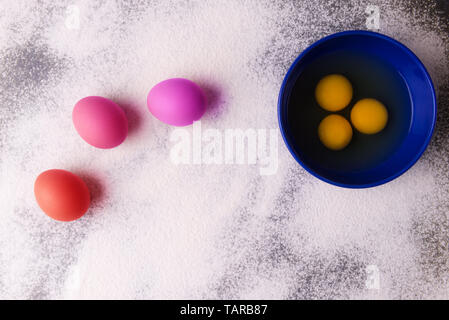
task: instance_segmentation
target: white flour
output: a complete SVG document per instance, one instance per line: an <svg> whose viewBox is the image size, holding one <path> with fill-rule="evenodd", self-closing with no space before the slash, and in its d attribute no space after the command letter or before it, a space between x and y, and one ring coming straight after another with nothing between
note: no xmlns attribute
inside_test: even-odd
<svg viewBox="0 0 449 320"><path fill-rule="evenodd" d="M284 74L295 57L311 43L328 34L348 29L365 29L365 9L369 3L380 8L380 31L401 41L415 51L429 69L447 114L448 34L446 21L439 21L431 4L425 9L407 9L409 1L301 1L161 1L156 2L74 1L59 3L32 4L28 1L1 2L0 8L0 74L0 150L1 154L0 207L0 298L257 298L449 298L447 280L449 273L448 166L447 127L440 125L433 143L418 164L398 179L386 185L366 190L347 190L328 185L307 174L292 158L279 137L279 169L276 175L260 176L257 166L207 165L175 166L169 160L171 128L153 118L146 108L146 96L150 88L159 81L175 76L191 78L205 88L211 104L202 121L203 128L277 128L277 96ZM33 197L33 183L39 172L50 168L64 168L79 174L86 180L93 193L93 204L87 215L77 222L65 224L52 221L39 210ZM130 135L122 146L111 150L95 149L83 142L72 127L71 114L74 103L86 95L103 95L123 105L130 122ZM367 290L365 267L374 264L380 272L380 289ZM79 9L79 30L74 22L69 5Z"/></svg>

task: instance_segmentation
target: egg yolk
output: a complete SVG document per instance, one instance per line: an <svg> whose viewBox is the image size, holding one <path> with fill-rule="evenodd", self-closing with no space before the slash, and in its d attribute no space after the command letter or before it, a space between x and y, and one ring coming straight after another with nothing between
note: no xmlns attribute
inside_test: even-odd
<svg viewBox="0 0 449 320"><path fill-rule="evenodd" d="M341 110L347 106L350 102L352 98L353 92L352 86L348 79L342 75L336 74L331 74L321 79L316 87L315 92L315 97L319 105L324 109L328 111L337 111Z"/></svg>
<svg viewBox="0 0 449 320"><path fill-rule="evenodd" d="M350 143L353 134L351 124L342 116L338 115L330 115L323 119L319 125L318 132L319 138L324 145L328 148L332 150L340 150L346 147Z"/></svg>
<svg viewBox="0 0 449 320"><path fill-rule="evenodd" d="M374 134L379 132L384 129L387 123L388 119L388 113L386 107L380 102L374 99L368 98L360 100L356 103L351 111L350 117L352 123L356 129L362 133L367 134Z"/></svg>

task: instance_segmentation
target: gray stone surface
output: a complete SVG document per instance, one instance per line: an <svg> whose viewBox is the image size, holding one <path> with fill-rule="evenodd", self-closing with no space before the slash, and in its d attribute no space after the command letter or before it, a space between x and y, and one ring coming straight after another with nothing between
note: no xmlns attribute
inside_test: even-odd
<svg viewBox="0 0 449 320"><path fill-rule="evenodd" d="M386 298L392 299L427 298L449 298L449 60L449 1L364 1L360 0L334 1L137 1L1 1L0 10L0 299L107 298L266 298L293 299ZM146 110L145 95L152 84L178 72L196 80L206 89L211 105L202 126L224 129L238 127L277 128L276 111L277 90L287 69L299 52L314 41L330 33L351 29L366 29L366 7L371 4L380 7L380 32L393 36L407 45L421 58L431 74L438 94L438 121L432 142L420 161L403 176L385 186L363 191L344 190L321 183L308 174L292 159L279 136L279 170L276 175L263 177L251 166L197 166L175 167L169 160L171 129L155 121ZM66 168L79 174L87 181L93 196L92 210L83 219L71 224L56 223L44 216L34 202L33 182L39 172L52 167ZM73 130L70 115L74 102L89 94L108 96L122 105L130 121L130 136L125 144L113 151L95 150L83 143ZM252 82L263 91L250 102L232 85L220 58L234 55L237 49L235 72L236 83ZM242 42L252 23L242 23L233 38L222 25L238 23L247 13L267 36L251 42L259 48L254 53ZM189 42L196 34L200 39L191 46L211 45L215 50L198 62ZM213 8L223 11L224 18L216 31L223 46L207 42L215 24L207 15L220 19ZM369 265L374 265L380 278L380 288L366 287ZM71 5L80 8L80 29L66 20ZM156 24L163 24L175 32L159 38L151 29L161 31ZM166 47L173 51L165 56L159 52ZM177 52L185 52L185 65L181 61ZM178 41L177 46L167 45L171 41ZM238 59L247 53L248 61Z"/></svg>

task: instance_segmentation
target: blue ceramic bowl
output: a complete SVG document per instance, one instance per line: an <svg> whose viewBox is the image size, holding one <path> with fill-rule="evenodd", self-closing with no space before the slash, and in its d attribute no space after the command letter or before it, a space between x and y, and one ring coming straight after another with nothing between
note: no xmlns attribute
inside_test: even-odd
<svg viewBox="0 0 449 320"><path fill-rule="evenodd" d="M437 106L434 88L430 76L421 62L409 49L394 39L378 33L366 31L347 31L328 36L314 43L299 55L286 74L280 91L278 103L278 113L280 129L286 145L293 156L306 170L319 179L338 186L352 188L363 188L376 186L391 181L409 169L419 158L427 147L432 135L436 119ZM333 73L344 74L351 81L354 91L354 98L346 109L338 113L348 118L351 108L357 100L364 98L374 98L386 104L389 114L389 120L387 126L382 132L375 135L364 135L355 131L350 145L341 151L333 151L326 149L318 139L317 130L320 121L329 113L318 106L314 97L314 89L318 81L324 76Z"/></svg>

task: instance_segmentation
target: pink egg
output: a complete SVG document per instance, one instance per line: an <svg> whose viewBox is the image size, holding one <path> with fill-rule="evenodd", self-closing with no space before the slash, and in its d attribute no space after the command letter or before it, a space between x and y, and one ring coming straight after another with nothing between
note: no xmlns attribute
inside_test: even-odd
<svg viewBox="0 0 449 320"><path fill-rule="evenodd" d="M78 133L86 142L95 147L100 148L107 149L115 147L121 144L127 136L128 130L128 124L126 116L124 112L115 102L100 96L89 96L77 102L73 110L72 117L74 125Z"/></svg>
<svg viewBox="0 0 449 320"><path fill-rule="evenodd" d="M189 80L181 78L169 79L159 83L150 90L147 99L148 108L155 117L166 124L177 126L184 126L189 125L201 118L205 111L206 107L206 99L203 91L197 84Z"/></svg>

